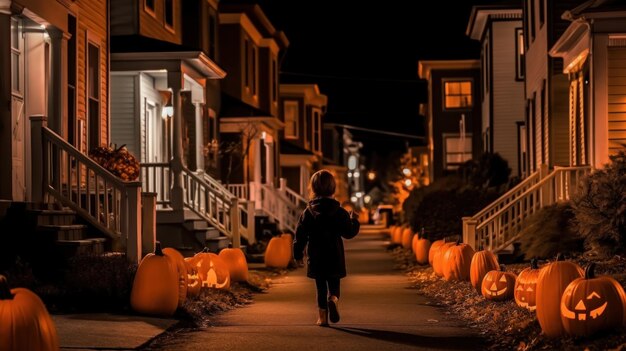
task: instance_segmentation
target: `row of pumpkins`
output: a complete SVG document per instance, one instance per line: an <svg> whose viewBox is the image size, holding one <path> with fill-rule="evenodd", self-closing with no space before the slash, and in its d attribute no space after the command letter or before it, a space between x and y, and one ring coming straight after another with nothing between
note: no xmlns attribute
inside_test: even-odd
<svg viewBox="0 0 626 351"><path fill-rule="evenodd" d="M240 249L226 248L220 251L219 255L209 252L207 248L191 257L184 258L182 254L173 248L161 248L160 242L156 242L154 253L147 254L141 261L134 279L131 294L131 307L137 312L146 314L168 316L173 315L177 308L183 305L186 299L198 296L202 288L228 289L231 282L248 281L248 267L244 254Z"/></svg>
<svg viewBox="0 0 626 351"><path fill-rule="evenodd" d="M595 264L591 263L585 271L575 263L562 260L560 254L555 261L538 268L536 260L532 260L530 267L526 268L517 276L513 273L505 271L504 265L499 265L496 256L488 250L475 252L471 246L458 242L447 242L441 239L432 243L426 238L414 234L409 227L391 226L391 241L412 250L418 263L423 265L430 264L437 275L447 280L469 281L474 289L488 300L499 301L514 299L518 306L535 312L540 325L545 335L549 337L558 337L563 335L588 336L602 330L618 328L626 325L626 294L622 286L613 278L606 276L596 277L594 273Z"/></svg>

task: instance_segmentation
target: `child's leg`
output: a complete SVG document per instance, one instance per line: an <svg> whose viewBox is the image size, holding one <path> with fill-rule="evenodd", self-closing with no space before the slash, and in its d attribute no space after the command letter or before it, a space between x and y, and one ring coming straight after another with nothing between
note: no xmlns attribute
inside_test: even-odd
<svg viewBox="0 0 626 351"><path fill-rule="evenodd" d="M330 292L330 296L334 296L338 298L340 297L340 279L338 278L328 278L328 288Z"/></svg>
<svg viewBox="0 0 626 351"><path fill-rule="evenodd" d="M317 291L317 301L319 309L323 309L326 310L328 306L327 304L328 290L327 284L327 280L323 278L317 278L315 279Z"/></svg>

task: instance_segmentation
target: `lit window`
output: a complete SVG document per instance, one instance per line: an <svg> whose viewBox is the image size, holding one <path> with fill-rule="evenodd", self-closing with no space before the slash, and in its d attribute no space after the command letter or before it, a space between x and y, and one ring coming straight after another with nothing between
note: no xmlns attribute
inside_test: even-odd
<svg viewBox="0 0 626 351"><path fill-rule="evenodd" d="M448 81L444 83L444 100L446 109L455 109L468 108L472 107L473 103L472 96L472 81Z"/></svg>
<svg viewBox="0 0 626 351"><path fill-rule="evenodd" d="M444 136L445 142L445 169L450 170L455 170L463 163L472 159L472 139L471 134L466 134L465 137L461 137L458 135L450 135Z"/></svg>
<svg viewBox="0 0 626 351"><path fill-rule="evenodd" d="M516 77L517 80L523 80L525 73L525 66L524 43L524 37L522 28L517 28L516 31Z"/></svg>
<svg viewBox="0 0 626 351"><path fill-rule="evenodd" d="M298 114L299 106L298 101L289 100L284 102L284 108L285 130L285 138L292 139L298 139Z"/></svg>

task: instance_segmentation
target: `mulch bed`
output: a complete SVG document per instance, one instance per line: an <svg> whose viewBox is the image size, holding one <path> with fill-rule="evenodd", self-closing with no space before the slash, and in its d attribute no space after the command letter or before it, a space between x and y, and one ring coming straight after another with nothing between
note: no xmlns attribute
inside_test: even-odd
<svg viewBox="0 0 626 351"><path fill-rule="evenodd" d="M411 251L394 245L388 248L395 260L397 269L405 271L413 287L417 292L434 300L444 308L447 314L456 316L478 331L487 341L491 350L626 350L626 329L611 331L588 338L575 338L569 337L550 339L544 336L534 313L518 307L513 300L505 302L492 302L485 299L474 290L469 282L449 282L437 277L431 266L421 266L417 264ZM606 260L593 260L597 263L596 275L610 275L626 287L626 258L616 257ZM522 269L527 268L529 264L506 265L508 271L518 274ZM573 261L584 267L591 260L587 257L572 257Z"/></svg>

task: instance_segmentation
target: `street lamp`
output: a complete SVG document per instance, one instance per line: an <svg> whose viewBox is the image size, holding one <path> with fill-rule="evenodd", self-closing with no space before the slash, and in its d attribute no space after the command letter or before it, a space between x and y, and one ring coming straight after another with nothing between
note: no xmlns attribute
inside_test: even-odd
<svg viewBox="0 0 626 351"><path fill-rule="evenodd" d="M375 180L376 176L376 173L373 171L369 171L367 174L367 179L371 181Z"/></svg>

